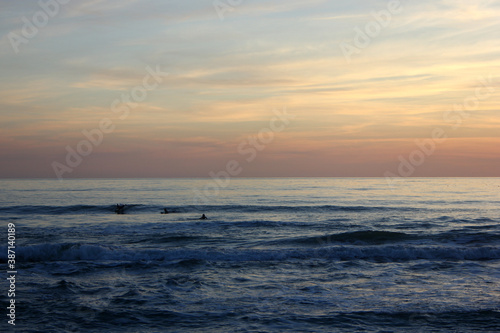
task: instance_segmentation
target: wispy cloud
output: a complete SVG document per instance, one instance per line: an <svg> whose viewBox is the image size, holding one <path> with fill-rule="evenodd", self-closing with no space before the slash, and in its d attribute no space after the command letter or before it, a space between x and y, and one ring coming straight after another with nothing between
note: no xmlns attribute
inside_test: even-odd
<svg viewBox="0 0 500 333"><path fill-rule="evenodd" d="M35 2L0 2L0 24L2 77L0 81L1 155L21 161L37 165L41 158L32 147L44 147L47 156L64 155L64 147L79 141L82 130L94 127L106 116L116 122L116 130L96 152L97 164L108 170L117 165L131 165L125 174L147 175L133 158L153 159L163 166L166 175L206 175L217 160L232 157L239 142L263 128L272 116L272 109L286 106L298 119L261 155L262 161L247 168L249 174L258 175L293 174L292 165L305 175L348 175L354 169L361 175L381 175L399 154L411 149L415 139L428 137L433 127L447 128L450 140L443 148L443 155L436 155L437 164L429 164L429 174L447 164L443 156L450 156L466 170L472 164L467 159L477 158L478 170L493 170L486 163L497 163L500 92L500 45L498 37L500 6L495 0L402 2L403 11L348 65L338 45L355 37L354 27L362 28L373 19L372 13L386 9L387 1L261 0L242 2L221 21L211 1L93 0L68 3L17 55L11 48L8 33L23 33L23 16L30 18L41 7ZM167 79L124 121L110 110L111 103L142 81L145 67L158 65L170 73ZM488 98L481 101L460 128L453 130L442 115L475 92L480 78L491 74L495 77L488 85L494 90ZM16 174L13 161L7 169L0 168L0 176ZM332 174L317 163L331 163ZM149 169L154 175L162 174L162 167ZM196 167L187 167L183 160L196 161ZM82 175L99 172L82 167ZM481 144L480 156L473 154Z"/></svg>

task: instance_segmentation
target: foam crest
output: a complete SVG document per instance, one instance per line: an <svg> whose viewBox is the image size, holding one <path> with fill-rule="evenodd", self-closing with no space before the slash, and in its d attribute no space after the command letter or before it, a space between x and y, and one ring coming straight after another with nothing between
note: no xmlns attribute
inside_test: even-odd
<svg viewBox="0 0 500 333"><path fill-rule="evenodd" d="M177 248L161 250L146 250L136 251L122 247L109 247L91 244L64 243L66 244L44 244L17 248L18 262L25 262L80 261L78 260L93 261L111 260L118 261L164 261L187 260L226 261L244 262L249 261L281 261L297 259L363 260L406 261L423 259L432 260L500 260L500 249L496 247L482 247L420 246L368 246L364 247L356 246L336 246L300 249L291 248L287 249L231 249L231 248L215 250ZM2 247L0 261L6 262L6 248Z"/></svg>

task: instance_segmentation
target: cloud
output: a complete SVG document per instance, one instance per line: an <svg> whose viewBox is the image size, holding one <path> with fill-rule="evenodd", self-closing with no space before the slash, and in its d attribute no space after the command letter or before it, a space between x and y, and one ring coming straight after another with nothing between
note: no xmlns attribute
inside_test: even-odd
<svg viewBox="0 0 500 333"><path fill-rule="evenodd" d="M1 139L16 149L3 151L0 155L37 165L40 154L33 154L33 147L42 147L50 152L47 156L64 156L64 147L82 140L81 130L93 128L105 116L116 122L117 128L97 151L93 166L83 167L82 175L97 175L100 166L112 174L112 166L131 165L124 175L134 174L134 169L148 164L137 159L156 161L154 168L135 169L137 174L162 174L162 163L174 166L171 175L204 175L235 154L235 148L246 137L264 128L272 116L272 109L286 106L298 118L262 155L262 162L249 166L247 175L373 175L397 160L397 155L412 149L415 139L429 137L432 128L445 127L452 140L470 140L465 155L457 143L443 146L443 152L464 164L481 142L481 158L494 160L498 127L500 44L498 42L500 6L496 0L404 2L402 14L395 15L389 25L347 64L338 43L354 40L356 27L362 28L373 19L372 12L385 9L388 1L243 1L220 20L212 1L104 0L68 3L17 55L11 49L6 35L12 31L22 33L22 16L30 17L39 9L37 2L2 2L0 33L5 47L0 52L2 78L0 78ZM146 66L158 66L171 74L123 120L110 110L110 103L143 81ZM486 97L456 131L442 118L444 113L474 94L479 78L491 74L496 78L488 85L495 91ZM439 154L424 174L433 174L441 165L450 165ZM332 173L319 164L335 164ZM479 170L492 170L484 167L484 160L478 160ZM273 167L275 160L288 166ZM196 166L186 167L183 158ZM290 165L297 164L297 174Z"/></svg>

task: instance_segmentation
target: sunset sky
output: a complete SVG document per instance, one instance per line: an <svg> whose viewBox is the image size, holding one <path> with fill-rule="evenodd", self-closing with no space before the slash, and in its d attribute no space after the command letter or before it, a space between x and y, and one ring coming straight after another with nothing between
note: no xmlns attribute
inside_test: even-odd
<svg viewBox="0 0 500 333"><path fill-rule="evenodd" d="M0 1L0 178L44 177L57 179L57 170L63 178L103 177L205 177L226 169L228 161L237 160L242 171L237 176L403 176L500 176L500 1L482 0L363 1L289 0L184 0L40 1L49 5L44 10L38 1ZM71 166L67 162L68 150L85 149L83 130L96 132L104 118L108 128L100 144L92 145L92 151ZM277 122L276 114L289 113L287 121ZM447 137L432 142L433 133ZM121 98L134 95L126 105ZM258 149L250 142L257 135Z"/></svg>

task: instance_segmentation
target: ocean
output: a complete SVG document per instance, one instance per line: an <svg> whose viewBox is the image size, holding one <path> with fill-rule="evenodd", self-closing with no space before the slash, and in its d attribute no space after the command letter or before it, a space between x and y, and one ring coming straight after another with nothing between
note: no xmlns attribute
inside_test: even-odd
<svg viewBox="0 0 500 333"><path fill-rule="evenodd" d="M0 261L4 270L1 297L3 311L0 332L35 332L500 332L500 178L409 178L390 184L383 178L237 178L217 181L209 179L103 179L81 180L0 180L0 224L1 228ZM122 214L115 214L116 203L126 205ZM165 207L170 214L160 214ZM209 219L199 220L203 213Z"/></svg>

